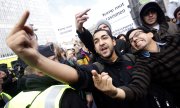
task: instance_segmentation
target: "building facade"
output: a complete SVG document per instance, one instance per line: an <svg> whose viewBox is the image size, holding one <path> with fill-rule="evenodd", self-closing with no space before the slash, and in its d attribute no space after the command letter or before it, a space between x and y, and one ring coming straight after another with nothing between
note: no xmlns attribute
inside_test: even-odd
<svg viewBox="0 0 180 108"><path fill-rule="evenodd" d="M15 54L10 50L6 44L5 40L10 31L14 25L19 19L22 15L25 10L29 10L30 12L30 16L27 22L27 24L32 24L34 28L36 28L35 34L36 33L38 37L38 43L41 44L45 44L48 42L56 42L57 39L56 38L55 34L51 21L50 12L49 14L48 4L46 0L0 0L0 41L0 59L2 59L8 57L14 56Z"/></svg>

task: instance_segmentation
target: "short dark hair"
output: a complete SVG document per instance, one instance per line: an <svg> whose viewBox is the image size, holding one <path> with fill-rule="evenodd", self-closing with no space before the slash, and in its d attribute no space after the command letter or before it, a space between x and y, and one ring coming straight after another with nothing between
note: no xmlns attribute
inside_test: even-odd
<svg viewBox="0 0 180 108"><path fill-rule="evenodd" d="M129 30L126 34L127 39L126 37L127 41L128 43L129 41L129 35L135 30L141 30L145 33L147 33L152 32L153 34L153 31L144 27L137 27L137 28Z"/></svg>
<svg viewBox="0 0 180 108"><path fill-rule="evenodd" d="M124 34L120 34L117 36L117 40L118 39L122 36L126 37L126 35Z"/></svg>
<svg viewBox="0 0 180 108"><path fill-rule="evenodd" d="M177 15L177 14L180 10L180 6L176 8L174 12L174 16L176 19Z"/></svg>
<svg viewBox="0 0 180 108"><path fill-rule="evenodd" d="M106 30L102 29L98 29L94 31L93 38L95 34L100 31L106 31L107 35L108 34L113 40L114 38L112 34L111 31Z"/></svg>

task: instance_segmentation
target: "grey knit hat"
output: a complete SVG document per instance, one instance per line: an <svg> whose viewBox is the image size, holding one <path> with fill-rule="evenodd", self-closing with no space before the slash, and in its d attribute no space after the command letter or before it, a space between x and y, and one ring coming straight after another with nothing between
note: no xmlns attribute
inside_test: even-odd
<svg viewBox="0 0 180 108"><path fill-rule="evenodd" d="M102 19L97 22L95 30L97 30L101 24L104 24L108 26L111 31L111 25L107 20L103 19Z"/></svg>

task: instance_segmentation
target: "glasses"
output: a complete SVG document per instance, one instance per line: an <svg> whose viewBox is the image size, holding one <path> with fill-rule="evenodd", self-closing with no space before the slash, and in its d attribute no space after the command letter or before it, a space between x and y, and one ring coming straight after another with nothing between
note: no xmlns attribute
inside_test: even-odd
<svg viewBox="0 0 180 108"><path fill-rule="evenodd" d="M141 34L145 32L141 31L138 31L130 38L129 39L129 40L131 44L133 42L133 38L135 38L139 36Z"/></svg>

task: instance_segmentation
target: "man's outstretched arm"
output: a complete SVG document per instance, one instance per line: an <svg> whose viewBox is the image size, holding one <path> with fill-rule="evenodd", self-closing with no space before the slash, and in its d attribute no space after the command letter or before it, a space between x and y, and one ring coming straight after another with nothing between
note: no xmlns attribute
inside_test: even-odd
<svg viewBox="0 0 180 108"><path fill-rule="evenodd" d="M68 83L73 83L77 81L78 80L78 76L77 71L73 68L64 64L57 63L41 55L33 46L33 42L32 42L34 38L32 38L33 34L33 30L32 30L27 26L25 26L25 24L29 16L29 11L26 11L23 15L19 21L14 27L11 31L9 35L6 40L7 45L24 61L29 65L34 67L49 75L58 80Z"/></svg>
<svg viewBox="0 0 180 108"><path fill-rule="evenodd" d="M91 11L89 10L91 9L87 9L83 11L76 14L75 16L76 30L77 33L79 38L84 44L88 50L92 52L94 54L96 54L96 52L94 48L94 44L92 40L93 40L93 38L91 34L88 30L83 27L83 24L87 21L89 17L88 18L87 12Z"/></svg>

